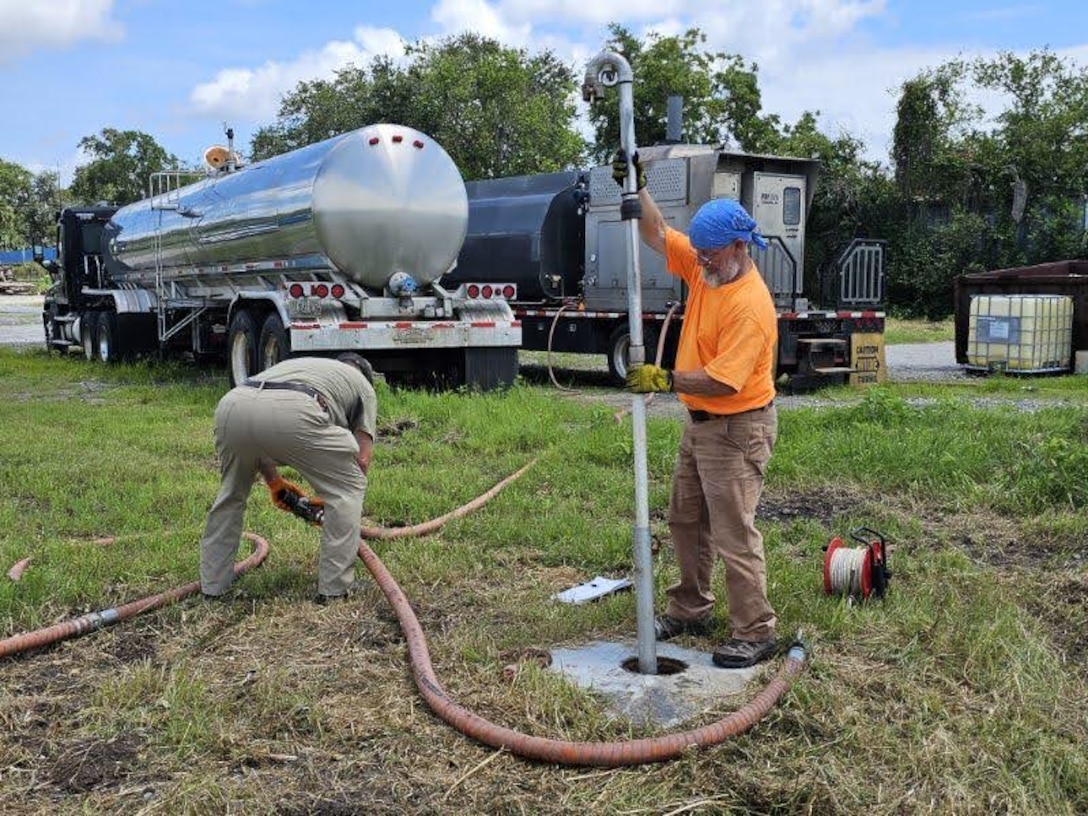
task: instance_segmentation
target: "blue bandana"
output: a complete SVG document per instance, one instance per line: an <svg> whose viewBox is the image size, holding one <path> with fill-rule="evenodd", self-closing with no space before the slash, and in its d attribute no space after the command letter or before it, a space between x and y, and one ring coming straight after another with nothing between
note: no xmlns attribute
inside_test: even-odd
<svg viewBox="0 0 1088 816"><path fill-rule="evenodd" d="M757 224L743 207L736 200L725 198L710 200L700 208L691 221L688 234L692 245L698 250L713 250L729 245L739 238L748 243L754 243L761 248L767 248L767 243L759 231Z"/></svg>

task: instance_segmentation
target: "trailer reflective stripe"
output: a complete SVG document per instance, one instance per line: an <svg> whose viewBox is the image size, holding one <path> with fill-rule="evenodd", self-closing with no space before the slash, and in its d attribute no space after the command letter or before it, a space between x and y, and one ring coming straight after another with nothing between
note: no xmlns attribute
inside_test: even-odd
<svg viewBox="0 0 1088 816"><path fill-rule="evenodd" d="M289 327L293 330L315 330L323 328L320 323L292 323Z"/></svg>
<svg viewBox="0 0 1088 816"><path fill-rule="evenodd" d="M606 312L575 310L570 310L563 313L563 319L615 319L628 317L626 312ZM521 317L554 317L558 313L558 309L544 310L537 310L519 309L515 312ZM666 313L643 313L643 320L663 320Z"/></svg>
<svg viewBox="0 0 1088 816"><path fill-rule="evenodd" d="M349 322L342 322L338 325L340 329L364 329L368 328L368 324L364 322Z"/></svg>
<svg viewBox="0 0 1088 816"><path fill-rule="evenodd" d="M858 312L806 312L802 313L788 312L783 312L779 314L779 318L789 320L815 320L838 319L862 319L885 318L885 313L877 311L862 311Z"/></svg>

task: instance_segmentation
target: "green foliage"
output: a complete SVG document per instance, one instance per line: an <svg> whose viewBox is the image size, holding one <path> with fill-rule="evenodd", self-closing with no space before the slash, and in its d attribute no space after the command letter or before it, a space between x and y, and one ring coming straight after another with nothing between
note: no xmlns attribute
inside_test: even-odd
<svg viewBox="0 0 1088 816"><path fill-rule="evenodd" d="M57 173L47 170L36 175L17 164L0 160L0 249L22 249L35 244L40 244L52 237L55 211L59 204L60 198Z"/></svg>
<svg viewBox="0 0 1088 816"><path fill-rule="evenodd" d="M748 152L771 152L780 148L791 132L791 127L783 125L777 115L763 115L757 63L746 64L741 56L704 50L706 35L694 27L681 34L667 36L651 31L642 41L622 25L613 23L610 27L611 37L605 48L622 54L631 66L635 79L633 87L636 143L647 145L663 142L666 137L668 96L676 94L683 98L683 141L698 144L733 144ZM614 105L594 105L588 114L596 132L592 155L601 163L616 149L620 131L618 106ZM813 113L804 113L796 128L807 132L815 121ZM792 155L811 155L807 152Z"/></svg>
<svg viewBox="0 0 1088 816"><path fill-rule="evenodd" d="M148 185L151 174L178 167L178 159L159 145L152 136L139 131L104 128L99 135L87 136L80 140L79 147L91 157L91 161L76 168L70 191L71 196L78 202L87 205L103 202L120 206L145 198L149 195Z"/></svg>
<svg viewBox="0 0 1088 816"><path fill-rule="evenodd" d="M899 198L887 234L893 240L889 252L889 303L901 313L937 317L952 312L952 280L958 275L976 270L1012 267L1082 257L1088 248L1084 234L1085 194L1088 189L1088 137L1083 123L1088 120L1088 69L1078 68L1044 48L1024 56L1008 53L967 63L959 59L922 73L902 85L892 155ZM965 101L983 95L1000 99L1000 109L988 112Z"/></svg>
<svg viewBox="0 0 1088 816"><path fill-rule="evenodd" d="M573 125L575 77L549 50L533 54L469 32L432 44L422 41L407 48L407 65L401 68L386 57L375 58L366 66L352 66L339 71L334 79L304 82L284 98L277 123L256 132L250 152L255 159L264 158L376 122L394 122L415 128L435 138L454 159L466 180L553 171L577 165L582 160L585 145Z"/></svg>

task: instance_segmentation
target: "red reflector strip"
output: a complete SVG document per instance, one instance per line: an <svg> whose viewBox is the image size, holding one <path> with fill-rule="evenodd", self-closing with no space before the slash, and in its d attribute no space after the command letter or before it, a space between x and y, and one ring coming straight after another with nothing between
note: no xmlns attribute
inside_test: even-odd
<svg viewBox="0 0 1088 816"><path fill-rule="evenodd" d="M434 329L452 329L456 328L456 324L450 323L435 323L437 324L432 324Z"/></svg>
<svg viewBox="0 0 1088 816"><path fill-rule="evenodd" d="M492 328L496 326L496 323L493 321L486 321L482 322L472 322L470 325L475 328Z"/></svg>
<svg viewBox="0 0 1088 816"><path fill-rule="evenodd" d="M515 320L509 324L513 327L521 327L522 324L520 320Z"/></svg>
<svg viewBox="0 0 1088 816"><path fill-rule="evenodd" d="M415 324L411 322L399 322L394 324L394 329L406 329L413 328Z"/></svg>
<svg viewBox="0 0 1088 816"><path fill-rule="evenodd" d="M290 327L293 330L308 330L321 329L321 323L292 323Z"/></svg>
<svg viewBox="0 0 1088 816"><path fill-rule="evenodd" d="M349 321L347 322L342 322L338 325L340 329L364 329L368 328L368 324L364 322L353 322Z"/></svg>

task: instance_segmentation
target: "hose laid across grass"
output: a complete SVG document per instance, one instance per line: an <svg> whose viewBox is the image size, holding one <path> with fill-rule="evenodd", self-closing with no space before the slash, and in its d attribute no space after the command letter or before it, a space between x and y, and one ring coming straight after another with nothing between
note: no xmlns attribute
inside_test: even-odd
<svg viewBox="0 0 1088 816"><path fill-rule="evenodd" d="M0 657L6 657L82 635L173 603L200 591L200 581L195 581L174 589L116 607L86 614L45 628L13 636L0 641ZM252 542L253 550L251 555L233 566L234 576L240 576L263 562L269 551L269 545L265 539L253 533L247 532L243 535Z"/></svg>

